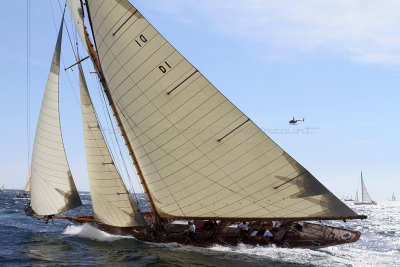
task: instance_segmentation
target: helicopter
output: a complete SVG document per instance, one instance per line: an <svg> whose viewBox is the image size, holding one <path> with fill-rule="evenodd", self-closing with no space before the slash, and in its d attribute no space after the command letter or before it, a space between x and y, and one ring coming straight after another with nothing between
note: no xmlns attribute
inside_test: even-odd
<svg viewBox="0 0 400 267"><path fill-rule="evenodd" d="M304 122L304 118L301 120L296 120L293 116L293 119L289 121L289 124L292 125L297 125L297 122Z"/></svg>

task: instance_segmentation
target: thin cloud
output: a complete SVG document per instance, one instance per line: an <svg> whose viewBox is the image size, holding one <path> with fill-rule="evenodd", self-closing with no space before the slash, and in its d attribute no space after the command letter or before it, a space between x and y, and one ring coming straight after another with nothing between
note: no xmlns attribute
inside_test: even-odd
<svg viewBox="0 0 400 267"><path fill-rule="evenodd" d="M185 23L206 25L209 29L226 35L238 40L244 40L264 44L265 49L256 52L267 53L269 57L279 59L299 53L310 53L322 51L341 56L355 62L373 64L396 65L400 64L400 1L394 0L383 0L379 1L367 0L329 0L325 1L315 0L304 0L300 1L288 0L275 1L261 0L232 0L226 1L204 0L200 1L188 0L158 0L152 8L169 15L175 19Z"/></svg>

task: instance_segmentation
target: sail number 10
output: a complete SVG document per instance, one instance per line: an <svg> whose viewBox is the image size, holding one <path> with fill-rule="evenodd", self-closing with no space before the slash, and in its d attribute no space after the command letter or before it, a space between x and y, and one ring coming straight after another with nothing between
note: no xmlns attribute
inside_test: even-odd
<svg viewBox="0 0 400 267"><path fill-rule="evenodd" d="M136 44L140 47L143 47L144 44L147 43L148 40L147 39L142 33L139 37L139 39L135 40ZM168 64L169 63L165 61L165 66L161 65L160 67L159 65L159 70L163 73L165 74L167 71L167 70L173 68Z"/></svg>

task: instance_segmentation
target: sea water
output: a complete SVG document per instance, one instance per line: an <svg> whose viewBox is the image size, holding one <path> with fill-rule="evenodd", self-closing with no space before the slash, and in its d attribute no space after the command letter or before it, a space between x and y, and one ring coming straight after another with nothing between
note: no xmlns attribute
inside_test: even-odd
<svg viewBox="0 0 400 267"><path fill-rule="evenodd" d="M384 201L379 201L377 206L355 206L348 202L345 202L358 213L367 215L369 219L343 222L322 222L331 225L342 226L363 232L360 240L355 243L313 250L307 249L295 249L279 248L272 246L253 246L240 244L234 247L217 245L210 248L198 248L171 243L167 244L156 244L141 242L129 237L115 236L100 231L88 225L75 225L65 221L55 220L54 224L36 220L25 215L24 206L30 201L15 198L17 192L8 190L0 195L0 266L36 266L59 265L94 266L104 265L123 266L262 266L400 266L400 202ZM90 194L81 194L84 205L66 214L69 216L79 216L91 214ZM142 206L146 205L143 195L140 200Z"/></svg>

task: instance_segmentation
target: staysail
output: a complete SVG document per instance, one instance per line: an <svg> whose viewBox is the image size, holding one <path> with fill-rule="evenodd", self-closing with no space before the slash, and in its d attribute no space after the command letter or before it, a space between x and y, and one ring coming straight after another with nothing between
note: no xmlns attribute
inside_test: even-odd
<svg viewBox="0 0 400 267"><path fill-rule="evenodd" d="M32 156L31 173L31 206L37 215L49 215L63 212L81 205L81 201L74 182L72 176L66 157L61 131L59 109L59 75L63 22L62 20L47 83L37 126Z"/></svg>
<svg viewBox="0 0 400 267"><path fill-rule="evenodd" d="M122 180L115 166L103 136L88 90L81 65L79 64L80 89L82 116L84 132L85 146L89 177L91 196L95 220L110 225L120 227L145 226L146 223L138 208L134 202Z"/></svg>
<svg viewBox="0 0 400 267"><path fill-rule="evenodd" d="M316 218L320 219L358 217L358 215L344 204L328 190L311 174L278 146L246 116L227 99L194 67L172 47L144 17L141 13L126 0L86 0L98 55L113 101L123 121L123 126L134 149L146 183L158 214L165 218L265 219L279 218L283 219Z"/></svg>

